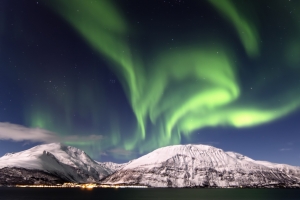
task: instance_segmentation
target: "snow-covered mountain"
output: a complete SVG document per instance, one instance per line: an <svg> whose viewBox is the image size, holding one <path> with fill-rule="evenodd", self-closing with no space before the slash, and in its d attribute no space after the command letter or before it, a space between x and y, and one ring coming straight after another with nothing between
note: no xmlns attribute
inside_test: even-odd
<svg viewBox="0 0 300 200"><path fill-rule="evenodd" d="M16 177L20 172L20 176L23 174L28 174L36 172L43 175L35 178L39 179L37 180L45 178L44 176L48 175L52 177L57 177L60 181L58 182L76 182L80 183L87 182L96 182L110 174L112 170L100 165L92 159L83 151L74 147L66 146L59 143L52 143L50 144L40 145L24 151L17 153L11 153L7 154L0 158L0 170L9 174L16 174ZM13 170L19 173L12 173ZM15 178L20 178L19 176Z"/></svg>
<svg viewBox="0 0 300 200"><path fill-rule="evenodd" d="M134 184L145 185L153 187L275 187L281 186L292 187L299 187L300 179L300 167L296 167L287 165L276 164L263 161L257 161L237 153L231 152L224 152L223 150L207 145L175 145L158 149L131 162L126 165L121 169L105 179L102 183L109 184Z"/></svg>
<svg viewBox="0 0 300 200"><path fill-rule="evenodd" d="M108 162L103 163L92 160L86 153L79 149L72 147L56 143L40 145L18 153L9 153L0 158L0 185L29 184L54 184L66 182L76 182L80 183L93 182L101 182L105 184L131 184L146 185L152 187L262 187L300 187L300 167L293 166L282 164L271 163L266 161L256 161L243 155L233 152L224 152L223 150L207 145L177 145L160 148L148 154L124 164L119 164Z"/></svg>
<svg viewBox="0 0 300 200"><path fill-rule="evenodd" d="M111 162L100 162L96 161L99 165L109 170L110 172L110 174L112 174L117 171L121 169L129 163L124 163L120 164Z"/></svg>

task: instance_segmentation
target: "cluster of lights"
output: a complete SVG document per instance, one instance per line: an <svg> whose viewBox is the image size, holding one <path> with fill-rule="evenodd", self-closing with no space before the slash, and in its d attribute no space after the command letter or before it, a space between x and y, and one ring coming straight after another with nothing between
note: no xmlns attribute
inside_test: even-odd
<svg viewBox="0 0 300 200"><path fill-rule="evenodd" d="M102 188L147 188L147 186L137 185L98 185L95 183L80 184L76 183L63 183L65 184L49 185L41 185L43 184L35 185L16 185L16 187L22 187L39 188L80 188L85 189Z"/></svg>

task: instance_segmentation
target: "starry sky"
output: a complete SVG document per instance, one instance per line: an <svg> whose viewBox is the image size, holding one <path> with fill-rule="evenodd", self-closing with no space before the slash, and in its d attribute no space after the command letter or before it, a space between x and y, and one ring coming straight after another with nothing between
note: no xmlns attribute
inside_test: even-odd
<svg viewBox="0 0 300 200"><path fill-rule="evenodd" d="M160 147L175 144L207 144L229 151L235 151L255 159L300 166L300 1L293 0L146 0L1 0L0 5L0 157L8 152L17 152L42 143L59 142L83 149L93 158L100 161L126 162Z"/></svg>

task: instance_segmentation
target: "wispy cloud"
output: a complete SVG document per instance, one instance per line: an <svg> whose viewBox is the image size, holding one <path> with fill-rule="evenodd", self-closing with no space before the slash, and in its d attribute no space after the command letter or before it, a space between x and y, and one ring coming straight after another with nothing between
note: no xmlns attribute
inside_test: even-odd
<svg viewBox="0 0 300 200"><path fill-rule="evenodd" d="M100 155L103 156L107 156L109 155L105 152L101 152Z"/></svg>
<svg viewBox="0 0 300 200"><path fill-rule="evenodd" d="M29 128L19 125L8 123L1 123L0 121L0 139L3 140L23 141L42 142L59 142L59 140L58 136L54 133L43 129L37 128Z"/></svg>
<svg viewBox="0 0 300 200"><path fill-rule="evenodd" d="M281 148L280 151L291 151L293 149L289 148Z"/></svg>
<svg viewBox="0 0 300 200"><path fill-rule="evenodd" d="M216 146L220 144L220 142L214 141L208 141L206 142L200 142L200 144L203 144L212 146Z"/></svg>
<svg viewBox="0 0 300 200"><path fill-rule="evenodd" d="M114 155L117 156L131 156L135 154L135 152L127 150L120 148L116 148L114 149L108 150L109 153Z"/></svg>
<svg viewBox="0 0 300 200"><path fill-rule="evenodd" d="M80 142L87 142L85 143L91 142L95 142L99 141L104 138L103 137L102 135L97 135L91 134L93 135L78 136L80 135L72 135L70 136L60 137L60 140L62 141L75 142L73 143Z"/></svg>
<svg viewBox="0 0 300 200"><path fill-rule="evenodd" d="M294 142L289 142L286 144L290 146L294 145Z"/></svg>
<svg viewBox="0 0 300 200"><path fill-rule="evenodd" d="M30 128L19 125L8 123L1 123L0 121L0 140L10 140L20 142L18 141L35 142L49 143L56 142L74 142L72 143L81 142L96 142L102 139L104 137L101 135L92 135L82 136L76 135L64 136L60 136L57 134L53 132L44 129L36 128Z"/></svg>
<svg viewBox="0 0 300 200"><path fill-rule="evenodd" d="M220 143L221 142L216 142L212 141L210 142L206 142L206 144L211 145L219 145Z"/></svg>

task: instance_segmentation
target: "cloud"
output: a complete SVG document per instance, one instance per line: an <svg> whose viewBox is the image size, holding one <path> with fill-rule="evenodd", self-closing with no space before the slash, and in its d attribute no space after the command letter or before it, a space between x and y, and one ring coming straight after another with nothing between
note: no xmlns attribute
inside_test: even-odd
<svg viewBox="0 0 300 200"><path fill-rule="evenodd" d="M100 140L104 138L103 137L102 135L96 135L92 134L92 135L83 136L73 135L69 136L61 137L61 141L74 142L74 143L77 142L95 142Z"/></svg>
<svg viewBox="0 0 300 200"><path fill-rule="evenodd" d="M292 146L294 143L295 142L288 142L287 145Z"/></svg>
<svg viewBox="0 0 300 200"><path fill-rule="evenodd" d="M3 140L23 141L44 142L59 142L59 140L58 136L54 133L43 129L37 128L29 128L19 125L8 123L1 123L0 121L0 139Z"/></svg>
<svg viewBox="0 0 300 200"><path fill-rule="evenodd" d="M116 156L130 156L134 154L135 154L135 152L127 150L120 148L114 148L116 149L112 149L108 151L110 153Z"/></svg>
<svg viewBox="0 0 300 200"><path fill-rule="evenodd" d="M102 139L104 137L101 135L94 135L80 136L76 135L64 136L60 136L57 134L53 132L44 129L36 128L30 128L23 126L15 124L8 123L4 123L0 122L0 140L10 140L19 142L20 141L49 143L56 142L70 142L74 143L79 142L96 142Z"/></svg>
<svg viewBox="0 0 300 200"><path fill-rule="evenodd" d="M281 148L280 151L289 151L293 149L290 148Z"/></svg>
<svg viewBox="0 0 300 200"><path fill-rule="evenodd" d="M199 144L203 144L212 146L216 146L220 144L220 142L213 141L209 141L207 142L202 142Z"/></svg>
<svg viewBox="0 0 300 200"><path fill-rule="evenodd" d="M109 155L105 152L100 153L101 156L107 156Z"/></svg>

